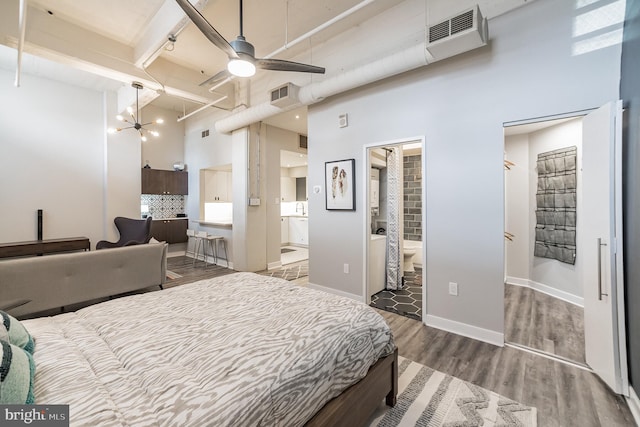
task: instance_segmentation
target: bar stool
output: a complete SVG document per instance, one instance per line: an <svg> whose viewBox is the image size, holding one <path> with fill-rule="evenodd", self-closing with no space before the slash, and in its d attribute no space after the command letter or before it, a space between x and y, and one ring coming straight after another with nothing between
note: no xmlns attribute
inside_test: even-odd
<svg viewBox="0 0 640 427"><path fill-rule="evenodd" d="M186 231L187 239L187 243L185 252L185 256L189 256L190 253L194 259L195 257L195 246L197 241L195 236L196 236L195 230L191 229L187 229ZM192 251L189 250L189 246L192 241L194 247Z"/></svg>
<svg viewBox="0 0 640 427"><path fill-rule="evenodd" d="M195 254L193 264L194 267L201 247L202 249L203 259L206 268L206 246L204 240L208 237L208 233L205 231L197 231L195 234L195 243L196 241L195 250Z"/></svg>
<svg viewBox="0 0 640 427"><path fill-rule="evenodd" d="M218 242L222 243L224 251L224 258L221 258L226 261L227 269L229 264L228 259L226 241L223 236L209 235L206 238L209 243L214 260L214 264L217 264L219 258L218 253Z"/></svg>

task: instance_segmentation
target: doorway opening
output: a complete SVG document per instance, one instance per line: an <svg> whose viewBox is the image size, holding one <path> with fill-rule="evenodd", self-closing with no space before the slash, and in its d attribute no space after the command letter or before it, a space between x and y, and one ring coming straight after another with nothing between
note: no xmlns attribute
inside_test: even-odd
<svg viewBox="0 0 640 427"><path fill-rule="evenodd" d="M309 214L307 181L308 169L308 157L306 153L284 150L280 150L280 175L281 241L281 265L289 266L308 270L308 260L309 256L308 243L308 218Z"/></svg>
<svg viewBox="0 0 640 427"><path fill-rule="evenodd" d="M624 293L622 194L622 129L623 125L622 102L618 100L604 105L597 109L554 117L573 119L541 130L520 134L525 136L509 135L511 126L525 123L509 123L505 139L523 138L531 142L542 142L554 133L568 147L540 146L547 151L536 153L528 143L526 151L521 144L505 142L505 247L505 291L509 282L536 290L577 305L583 304L584 364L580 361L573 364L592 370L616 393L628 395L628 385ZM562 323L568 316L539 315L540 310L529 311L528 327L521 335L529 344L512 344L565 362L579 357L560 353L571 349L565 343L580 345L578 338L572 338ZM509 317L508 301L505 305L506 322L505 341L515 340L509 329L517 322ZM522 191L523 197L516 192L518 177L529 180L528 190L535 189L535 199L532 191ZM524 214L512 214L518 198L526 208ZM524 171L516 174L519 148ZM550 331L539 339L531 340L531 335L545 330ZM558 318L561 323L550 327L544 320ZM576 127L576 133L566 131L570 127ZM571 266L558 266L557 261ZM520 274L523 283L516 283ZM519 229L518 234L509 228Z"/></svg>
<svg viewBox="0 0 640 427"><path fill-rule="evenodd" d="M584 245L580 239L582 191L582 116L561 118L505 127L505 342L530 349L586 366L584 333L583 284L581 279Z"/></svg>
<svg viewBox="0 0 640 427"><path fill-rule="evenodd" d="M365 166L364 181L366 183L364 208L365 240L365 270L363 287L366 303L374 307L399 314L409 318L421 321L426 310L426 260L424 248L426 215L423 206L426 192L423 183L423 174L425 162L423 137L391 141L366 145L364 149Z"/></svg>

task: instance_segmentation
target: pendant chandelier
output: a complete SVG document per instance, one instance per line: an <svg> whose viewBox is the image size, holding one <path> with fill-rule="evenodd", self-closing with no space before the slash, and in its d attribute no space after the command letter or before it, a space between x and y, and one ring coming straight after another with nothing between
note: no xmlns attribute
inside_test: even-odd
<svg viewBox="0 0 640 427"><path fill-rule="evenodd" d="M127 123L129 126L118 128L110 128L106 131L111 134L113 134L128 129L135 129L140 133L141 141L144 142L148 140L146 134L150 134L156 137L160 136L158 131L147 129L143 127L152 124L163 124L163 119L159 118L154 121L146 123L140 123L139 101L138 97L140 89L143 89L143 85L138 82L132 82L132 87L136 89L136 108L135 115L132 106L127 107L127 111L130 115L131 119L126 118L120 114L115 117L120 121Z"/></svg>

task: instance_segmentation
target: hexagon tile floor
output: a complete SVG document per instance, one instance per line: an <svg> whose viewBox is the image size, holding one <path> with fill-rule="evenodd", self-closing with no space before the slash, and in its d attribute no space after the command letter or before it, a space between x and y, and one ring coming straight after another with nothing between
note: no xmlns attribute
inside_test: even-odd
<svg viewBox="0 0 640 427"><path fill-rule="evenodd" d="M421 269L417 268L415 272L405 272L405 285L403 289L395 291L389 290L384 290L372 296L371 302L371 306L417 320L422 320L422 274Z"/></svg>

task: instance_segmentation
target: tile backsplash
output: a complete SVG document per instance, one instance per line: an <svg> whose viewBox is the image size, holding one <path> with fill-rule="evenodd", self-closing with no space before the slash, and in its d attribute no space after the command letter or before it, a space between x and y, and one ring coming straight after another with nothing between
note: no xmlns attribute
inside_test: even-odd
<svg viewBox="0 0 640 427"><path fill-rule="evenodd" d="M148 214L157 219L172 218L177 217L177 214L185 212L185 195L149 195L145 194L141 196L141 215Z"/></svg>

